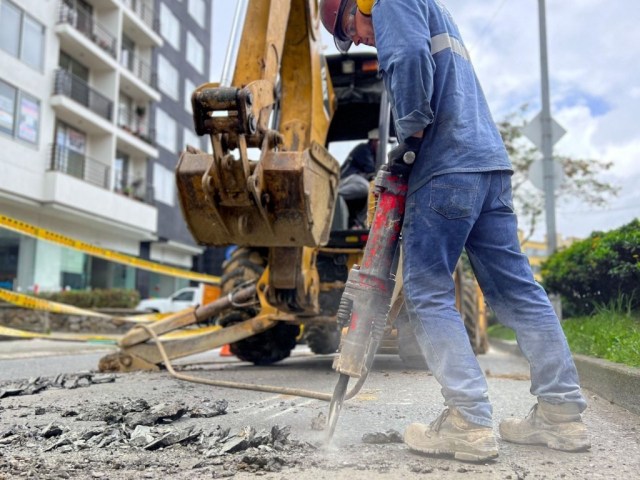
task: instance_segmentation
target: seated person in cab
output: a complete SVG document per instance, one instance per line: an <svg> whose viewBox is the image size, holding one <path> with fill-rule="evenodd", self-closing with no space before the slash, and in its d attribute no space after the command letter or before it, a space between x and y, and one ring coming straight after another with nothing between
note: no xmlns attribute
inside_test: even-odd
<svg viewBox="0 0 640 480"><path fill-rule="evenodd" d="M349 211L348 229L358 229L365 228L366 222L369 185L375 174L376 154L379 142L378 129L369 131L368 141L359 144L351 150L341 168L340 182L338 191L340 195L346 202Z"/></svg>

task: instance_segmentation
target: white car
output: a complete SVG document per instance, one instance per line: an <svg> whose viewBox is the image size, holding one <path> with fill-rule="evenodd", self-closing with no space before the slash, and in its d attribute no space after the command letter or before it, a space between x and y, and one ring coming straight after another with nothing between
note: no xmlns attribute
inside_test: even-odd
<svg viewBox="0 0 640 480"><path fill-rule="evenodd" d="M202 298L200 291L201 287L185 287L175 292L167 298L153 298L141 300L135 308L138 311L149 312L166 313L175 312L190 307L200 305Z"/></svg>

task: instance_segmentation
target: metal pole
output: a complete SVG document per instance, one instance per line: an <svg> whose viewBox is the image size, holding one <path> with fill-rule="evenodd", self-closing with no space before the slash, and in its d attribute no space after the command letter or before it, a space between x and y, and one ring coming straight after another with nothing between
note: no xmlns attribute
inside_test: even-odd
<svg viewBox="0 0 640 480"><path fill-rule="evenodd" d="M543 170L547 239L547 251L548 255L554 253L557 247L555 212L555 187L552 132L549 85L548 62L546 28L546 9L545 0L538 0L539 8L540 64L541 62L541 80L542 110L541 117L542 139Z"/></svg>
<svg viewBox="0 0 640 480"><path fill-rule="evenodd" d="M378 122L379 138L378 147L376 157L376 171L387 162L387 150L389 139L390 108L390 105L386 88L383 88L381 98L380 107L379 124Z"/></svg>
<svg viewBox="0 0 640 480"><path fill-rule="evenodd" d="M246 16L249 0L238 0L230 35L230 41L225 58L223 66L220 86L230 86L232 82L235 69L235 64L238 52L242 34L242 28Z"/></svg>

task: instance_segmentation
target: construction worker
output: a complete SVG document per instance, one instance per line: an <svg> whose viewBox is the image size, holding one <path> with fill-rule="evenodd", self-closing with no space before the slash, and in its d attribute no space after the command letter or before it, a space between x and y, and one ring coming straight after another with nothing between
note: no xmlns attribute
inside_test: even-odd
<svg viewBox="0 0 640 480"><path fill-rule="evenodd" d="M526 256L521 253L512 198L511 165L456 24L440 0L320 0L321 19L341 52L346 52L352 43L376 46L380 69L391 102L395 128L400 144L388 156L402 158L398 153L413 151L417 157L409 177L409 187L403 227L403 278L409 318L432 373L440 384L447 408L431 425L413 424L406 429L403 440L412 450L453 455L456 459L478 461L498 456L498 447L492 428L492 412L486 379L472 350L463 322L455 306L455 290L452 274L464 247L487 301L503 324L512 328L531 369L531 392L538 400L526 418L502 420L499 431L503 440L525 444L541 444L559 450L575 451L590 448L590 440L580 414L587 406L580 389L577 372L561 326L544 290L535 282Z"/></svg>

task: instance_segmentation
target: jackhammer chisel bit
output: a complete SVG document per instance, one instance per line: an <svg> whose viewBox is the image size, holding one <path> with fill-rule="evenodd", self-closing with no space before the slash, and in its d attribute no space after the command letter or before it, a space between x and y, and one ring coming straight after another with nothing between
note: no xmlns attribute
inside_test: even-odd
<svg viewBox="0 0 640 480"><path fill-rule="evenodd" d="M340 375L331 400L327 425L327 444L331 441L343 402L357 394L370 370L374 356L384 332L394 286L392 266L400 235L407 191L407 174L396 175L384 167L378 172L375 183L378 197L376 210L363 256L361 266L355 265L350 272L341 301L338 313L338 325L349 328L341 342L340 351L334 362L333 367ZM347 387L350 377L359 378L356 385L347 395Z"/></svg>

